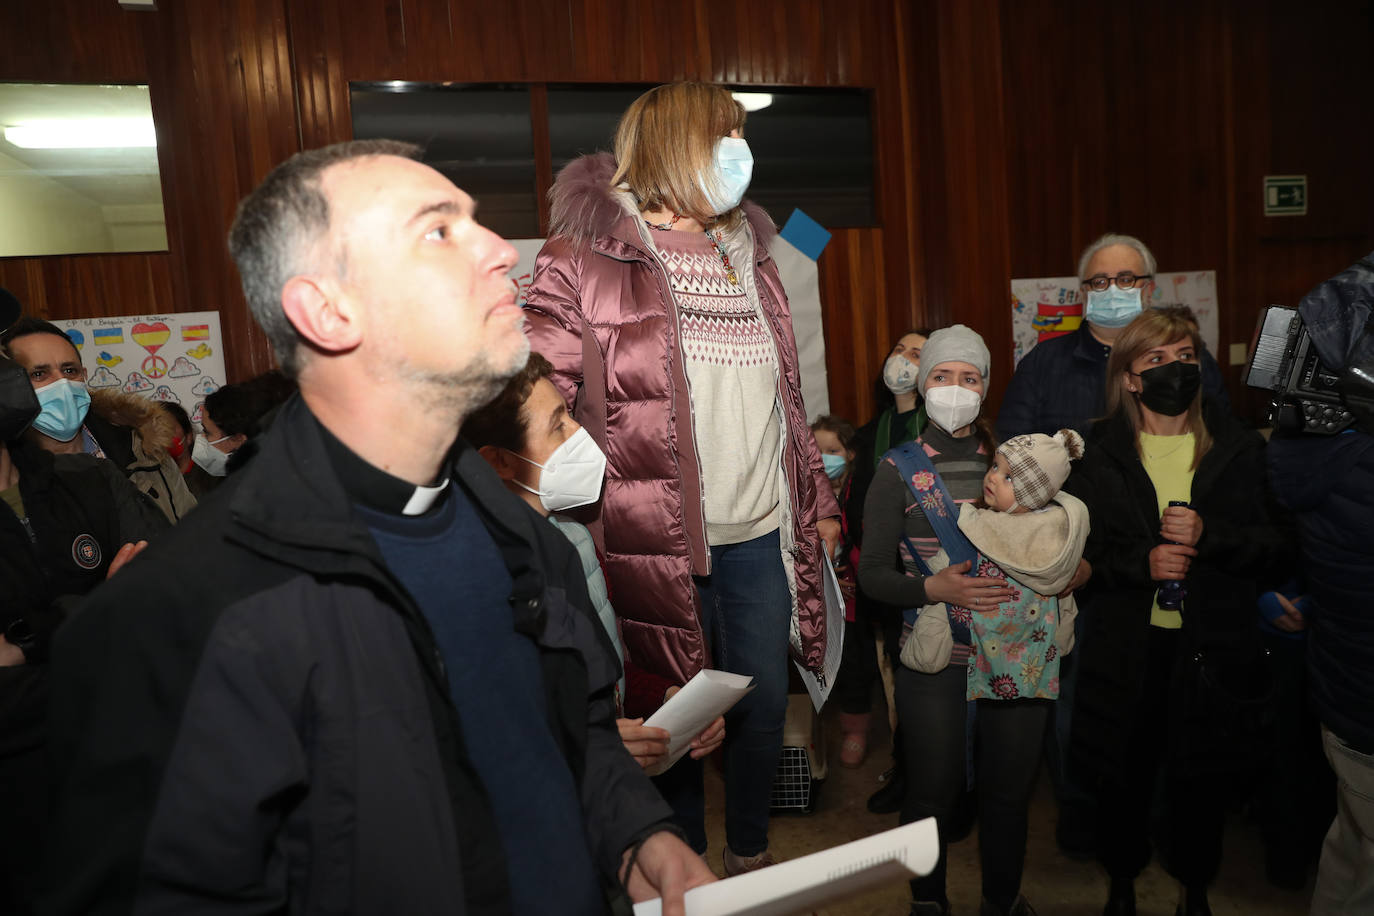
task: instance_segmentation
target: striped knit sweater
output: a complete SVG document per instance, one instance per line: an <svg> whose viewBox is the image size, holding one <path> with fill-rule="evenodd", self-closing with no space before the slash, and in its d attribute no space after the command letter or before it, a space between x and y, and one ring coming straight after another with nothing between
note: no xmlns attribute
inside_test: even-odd
<svg viewBox="0 0 1374 916"><path fill-rule="evenodd" d="M736 265L739 284L730 283L720 255L704 233L669 231L652 234L670 284L678 314L684 364L691 389L694 431L702 468L708 543L715 545L738 543L764 535L778 528L781 478L781 422L776 403L778 372L775 344L765 322L748 294L750 265Z"/></svg>

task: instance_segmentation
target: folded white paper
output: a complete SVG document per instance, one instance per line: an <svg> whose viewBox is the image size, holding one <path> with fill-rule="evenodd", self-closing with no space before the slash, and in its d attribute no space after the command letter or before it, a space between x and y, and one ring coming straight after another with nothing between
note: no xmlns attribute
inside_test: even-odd
<svg viewBox="0 0 1374 916"><path fill-rule="evenodd" d="M685 686L645 721L644 725L666 729L671 735L667 758L647 770L648 775L655 776L667 770L689 750L690 744L707 726L753 689L752 677L703 668Z"/></svg>
<svg viewBox="0 0 1374 916"><path fill-rule="evenodd" d="M888 883L931 873L938 859L939 849L935 819L928 818L843 845L692 889L685 896L686 916L784 916L807 912L847 899ZM661 916L661 901L656 899L635 904L634 916Z"/></svg>
<svg viewBox="0 0 1374 916"><path fill-rule="evenodd" d="M825 603L826 649L822 668L823 678L793 660L817 712L821 710L828 697L838 673L842 657L845 617L845 600L832 564L826 555L823 576L823 588Z"/></svg>

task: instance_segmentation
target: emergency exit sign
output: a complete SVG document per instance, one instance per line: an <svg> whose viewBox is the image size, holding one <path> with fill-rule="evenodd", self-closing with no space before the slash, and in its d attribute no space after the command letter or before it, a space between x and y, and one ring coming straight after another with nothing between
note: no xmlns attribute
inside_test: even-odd
<svg viewBox="0 0 1374 916"><path fill-rule="evenodd" d="M1307 211L1307 175L1277 175L1264 177L1264 216L1305 215Z"/></svg>

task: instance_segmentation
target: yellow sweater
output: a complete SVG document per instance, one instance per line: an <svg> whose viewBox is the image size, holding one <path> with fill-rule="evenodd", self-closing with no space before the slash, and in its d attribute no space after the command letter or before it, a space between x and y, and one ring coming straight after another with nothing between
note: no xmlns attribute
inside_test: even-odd
<svg viewBox="0 0 1374 916"><path fill-rule="evenodd" d="M1171 500L1191 501L1191 486L1194 474L1192 466L1195 448L1194 435L1190 433L1172 436L1159 436L1141 432L1140 437L1142 464L1154 487L1161 516ZM1180 611L1160 609L1156 595L1151 614L1151 625L1167 629L1179 629L1182 622Z"/></svg>

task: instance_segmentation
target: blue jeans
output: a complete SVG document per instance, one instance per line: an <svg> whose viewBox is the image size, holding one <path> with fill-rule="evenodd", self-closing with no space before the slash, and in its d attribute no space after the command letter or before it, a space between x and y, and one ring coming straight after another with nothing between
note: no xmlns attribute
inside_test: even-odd
<svg viewBox="0 0 1374 916"><path fill-rule="evenodd" d="M753 856L767 849L771 794L781 750L788 691L789 635L792 599L781 557L778 531L745 542L711 547L712 575L695 579L700 600L703 631L708 638L712 666L716 669L754 677L755 688L726 714L726 735L724 745L726 842L738 856ZM655 781L696 852L706 851L702 762L685 757Z"/></svg>

